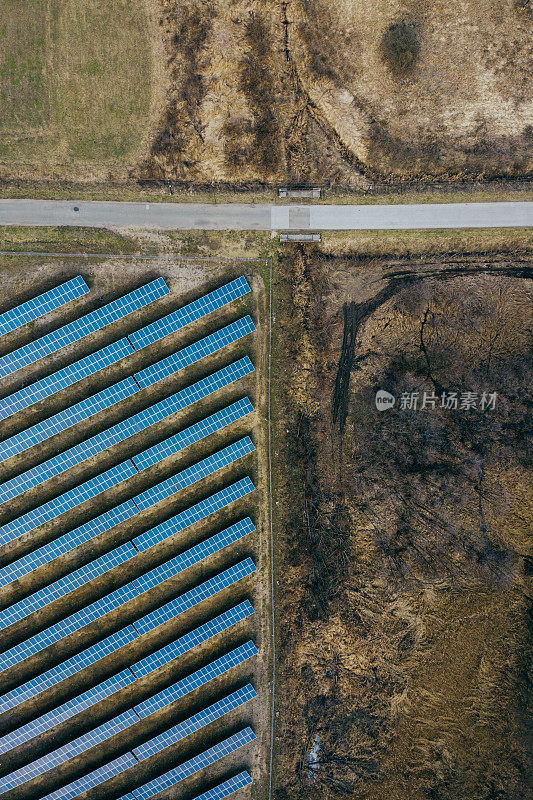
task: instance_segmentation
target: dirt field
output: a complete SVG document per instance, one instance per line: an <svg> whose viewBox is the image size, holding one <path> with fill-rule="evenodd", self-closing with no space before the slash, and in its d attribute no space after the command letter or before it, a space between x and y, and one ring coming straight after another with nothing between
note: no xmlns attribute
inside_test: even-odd
<svg viewBox="0 0 533 800"><path fill-rule="evenodd" d="M0 0L0 101L3 109L0 118L0 175L31 178L55 177L104 180L108 174L124 176L146 148L150 131L151 103L156 109L160 92L164 92L160 66L161 50L152 14L153 6L151 0L101 2L72 0L19 0L14 8L11 0ZM159 87L152 91L153 77L158 77Z"/></svg>
<svg viewBox="0 0 533 800"><path fill-rule="evenodd" d="M527 366L530 348L531 254L523 246L482 252L472 241L469 252L431 249L426 256L421 233L410 256L397 240L391 254L375 243L327 240L328 251L291 247L280 258L276 282L276 478L278 630L279 651L276 752L276 800L355 800L525 800L531 793L531 763L527 748L530 636L531 554L528 521L531 477L526 456L526 408L531 376ZM476 392L477 409L441 408L442 392ZM393 410L377 411L374 395L381 388L397 397ZM496 408L481 410L482 392L497 392ZM401 395L418 397L417 409L402 408ZM429 404L421 410L425 390Z"/></svg>
<svg viewBox="0 0 533 800"><path fill-rule="evenodd" d="M194 365L93 418L3 465L0 481L27 468L151 404L246 354L250 355L256 368L255 374L207 398L143 434L54 480L2 511L1 522L64 491L117 462L247 394L257 413L168 460L166 468L134 479L1 549L0 562L5 564L124 500L128 496L186 467L246 434L251 434L257 453L206 479L153 509L99 536L3 590L2 608L90 561L244 475L250 475L258 491L146 553L152 567L249 514L253 518L258 533L178 575L166 591L168 600L250 554L256 562L257 574L219 597L205 602L176 618L163 630L157 629L148 644L136 642L98 664L100 680L247 597L255 608L254 618L213 639L155 677L160 689L249 638L255 640L261 655L180 703L172 711L172 724L252 679L260 700L188 740L173 752L166 769L249 723L259 737L256 745L180 785L180 792L197 793L207 780L217 781L246 766L253 775L255 785L238 796L260 800L265 798L271 712L269 683L271 666L270 549L267 496L267 410L266 367L268 335L268 298L264 281L264 261L194 260L83 259L80 263L59 257L51 259L0 257L1 307L12 306L12 297L34 295L36 285L53 285L81 272L92 289L72 310L64 309L11 336L2 348L8 350L54 327L159 275L164 276L172 295L106 331L99 339L83 340L54 359L58 368L152 320L238 275L246 274L254 294L201 322L168 337L146 352L142 351L2 423L3 438L131 374L138 369L250 312L258 333ZM142 680L90 711L55 728L7 760L0 758L0 775L32 759L124 709L155 688ZM125 582L122 568L93 581L65 600L61 600L0 635L3 650ZM3 714L0 723L2 734L84 690L96 677L89 667L90 677L79 674L16 711ZM87 632L73 635L50 652L2 675L2 692L88 645ZM83 756L33 786L32 792L50 790L61 777L71 779L88 765ZM92 767L131 747L131 730L91 754ZM2 384L2 395L51 371L39 363ZM134 242L105 233L87 232L86 244L111 248L134 246ZM117 778L105 798L121 796L130 786ZM106 632L125 626L130 617L106 619ZM133 618L145 613L146 599L137 598ZM30 798L21 789L11 796ZM14 230L7 237L12 242L19 238Z"/></svg>

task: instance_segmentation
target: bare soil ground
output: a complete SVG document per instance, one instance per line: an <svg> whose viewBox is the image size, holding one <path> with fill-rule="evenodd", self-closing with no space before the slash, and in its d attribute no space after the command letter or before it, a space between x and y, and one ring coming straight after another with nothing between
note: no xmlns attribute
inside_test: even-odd
<svg viewBox="0 0 533 800"><path fill-rule="evenodd" d="M289 246L279 261L276 282L276 396L275 416L278 630L279 650L276 749L276 800L355 800L525 800L531 793L531 762L527 747L528 705L531 695L529 611L531 604L530 473L526 449L530 343L531 253L524 244L504 249L439 250L417 241L410 257L397 241L392 252L348 240L330 240L328 250ZM477 409L441 409L441 392L477 392ZM378 411L374 403L377 389L386 389L398 398L392 410ZM400 408L401 393L417 392L420 398L416 411ZM481 392L497 392L496 408L481 411ZM434 408L420 408L424 391L439 398Z"/></svg>
<svg viewBox="0 0 533 800"><path fill-rule="evenodd" d="M5 563L75 527L140 490L189 465L246 434L252 435L257 454L114 529L79 547L4 590L1 603L3 608L174 514L248 473L259 491L147 553L151 568L249 513L258 529L248 540L180 575L166 591L169 599L250 554L258 567L257 576L228 591L228 595L195 608L154 635L149 644L134 642L123 652L109 656L98 665L99 675L78 675L0 719L0 731L7 732L104 678L248 596L254 605L255 617L157 674L153 683L135 684L94 709L60 725L0 763L0 775L8 772L117 713L149 694L213 659L221 648L228 649L251 637L261 651L258 658L213 684L205 694L200 690L172 710L173 723L251 679L260 697L253 705L198 734L173 752L167 768L249 723L258 735L258 745L210 769L201 780L222 780L231 769L251 768L255 782L252 794L246 789L240 796L264 799L270 736L271 609L270 604L270 547L267 496L267 403L266 372L268 335L268 297L264 281L264 264L248 260L200 259L142 260L126 256L121 259L67 259L60 256L48 259L0 256L1 307L12 307L14 298L35 296L40 285L55 285L73 274L83 274L91 288L90 296L11 335L3 345L4 352L157 276L164 275L172 294L133 318L106 330L97 344L95 337L80 342L53 359L58 368L150 321L240 274L245 274L254 290L252 296L159 343L151 352L140 352L3 423L3 437L41 420L246 313L251 313L258 333L173 377L77 427L3 465L0 481L101 430L248 353L257 369L250 378L208 398L153 430L49 483L3 512L2 521L39 504L115 463L247 394L257 413L168 461L165 472L154 471L119 487L2 549L0 563ZM70 596L4 632L2 647L8 647L110 591L126 580L122 567L111 576L97 579ZM2 675L2 692L88 645L82 634L75 634L43 655ZM132 744L126 733L92 754L90 763L83 757L34 784L31 796L106 760ZM138 248L139 242L107 232L86 232L85 239L51 230L40 234L50 246L122 249ZM40 363L2 384L2 395L49 372L50 367ZM180 797L200 791L199 776L180 785ZM38 232L6 231L7 243L26 241ZM121 796L130 787L117 778L105 798ZM108 632L126 625L126 617L107 618ZM30 797L20 789L12 797ZM144 613L138 603L132 616Z"/></svg>

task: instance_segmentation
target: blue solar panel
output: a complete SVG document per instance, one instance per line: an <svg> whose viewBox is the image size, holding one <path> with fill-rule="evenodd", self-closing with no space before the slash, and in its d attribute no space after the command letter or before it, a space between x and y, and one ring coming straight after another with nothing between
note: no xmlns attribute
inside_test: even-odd
<svg viewBox="0 0 533 800"><path fill-rule="evenodd" d="M33 552L25 555L8 565L0 569L0 587L4 586L64 554L81 544L114 527L139 513L133 501L129 500L56 539L42 546Z"/></svg>
<svg viewBox="0 0 533 800"><path fill-rule="evenodd" d="M163 359L135 374L135 376L141 387L150 386L168 376L177 372L209 355L214 353L231 343L237 341L246 335L255 331L255 327L249 315L226 326L212 334L195 342L181 350Z"/></svg>
<svg viewBox="0 0 533 800"><path fill-rule="evenodd" d="M97 577L106 573L110 570L132 558L137 554L137 550L129 543L125 543L45 587L17 602L3 611L0 615L0 630L28 616L57 599L66 595Z"/></svg>
<svg viewBox="0 0 533 800"><path fill-rule="evenodd" d="M144 760L181 740L187 736L197 731L254 698L258 696L251 684L247 685L220 700L186 720L176 725L145 743L131 750L139 760Z"/></svg>
<svg viewBox="0 0 533 800"><path fill-rule="evenodd" d="M25 533L38 527L48 521L60 516L65 512L72 509L132 476L138 473L131 461L126 461L87 481L72 489L32 511L6 524L0 528L0 545L10 541Z"/></svg>
<svg viewBox="0 0 533 800"><path fill-rule="evenodd" d="M127 338L123 338L44 378L0 400L0 421L64 389L118 361L134 352Z"/></svg>
<svg viewBox="0 0 533 800"><path fill-rule="evenodd" d="M253 523L247 518L214 535L208 539L198 544L134 580L139 591L143 592L178 574L189 567L200 562L207 557L218 552L227 546L241 539L254 529Z"/></svg>
<svg viewBox="0 0 533 800"><path fill-rule="evenodd" d="M139 633L143 634L172 619L187 610L193 608L207 598L211 597L236 583L240 579L254 573L257 569L251 558L247 558L204 582L175 599L149 613L136 622L135 626Z"/></svg>
<svg viewBox="0 0 533 800"><path fill-rule="evenodd" d="M163 775L132 791L136 800L148 800L164 789L170 787L230 754L255 740L256 736L249 726L205 751L169 771Z"/></svg>
<svg viewBox="0 0 533 800"><path fill-rule="evenodd" d="M24 783L36 777L61 764L136 723L139 719L132 710L128 710L111 720L104 723L90 732L83 735L48 754L37 759L3 778L3 790L11 789Z"/></svg>
<svg viewBox="0 0 533 800"><path fill-rule="evenodd" d="M80 695L64 703L60 706L27 723L13 732L0 738L0 753L4 753L26 742L74 716L84 710L109 697L121 689L136 681L130 670L126 669L116 675L111 677Z"/></svg>
<svg viewBox="0 0 533 800"><path fill-rule="evenodd" d="M132 460L140 471L145 469L171 455L198 441L253 412L253 407L248 398L244 398L203 419L197 423L133 457Z"/></svg>
<svg viewBox="0 0 533 800"><path fill-rule="evenodd" d="M0 654L0 670L5 670L34 654L39 652L59 641L93 621L98 619L108 612L120 606L138 595L134 585L130 583L101 598L71 615L65 619L36 634L25 641Z"/></svg>
<svg viewBox="0 0 533 800"><path fill-rule="evenodd" d="M138 385L131 376L121 381L88 398L21 432L0 443L0 462L28 449L108 408L139 391ZM6 502L9 498L9 481L4 484L7 493L0 487L1 496L0 502Z"/></svg>
<svg viewBox="0 0 533 800"><path fill-rule="evenodd" d="M185 696L189 693L202 686L259 653L252 641L248 641L188 676L180 680L134 707L134 709L140 717L146 717Z"/></svg>
<svg viewBox="0 0 533 800"><path fill-rule="evenodd" d="M55 686L82 669L93 664L137 638L138 634L132 626L128 626L103 640L44 672L16 688L0 696L0 713L3 713L35 697L42 692L51 687Z"/></svg>
<svg viewBox="0 0 533 800"><path fill-rule="evenodd" d="M140 510L145 510L176 493L184 489L254 451L255 447L249 437L244 437L231 445L198 462L133 498Z"/></svg>
<svg viewBox="0 0 533 800"><path fill-rule="evenodd" d="M89 292L89 288L81 276L77 276L61 285L27 301L8 311L0 314L0 335L3 335L39 318L56 309Z"/></svg>
<svg viewBox="0 0 533 800"><path fill-rule="evenodd" d="M148 345L163 338L171 333L179 330L194 321L198 320L215 310L221 308L230 302L250 292L250 288L245 278L240 277L179 309L131 334L130 339L135 349L139 350Z"/></svg>
<svg viewBox="0 0 533 800"><path fill-rule="evenodd" d="M101 767L86 775L51 793L46 795L42 800L71 800L80 794L102 783L123 772L138 763L134 756L130 752ZM127 800L129 796L124 797Z"/></svg>
<svg viewBox="0 0 533 800"><path fill-rule="evenodd" d="M142 287L72 322L35 340L0 358L0 377L4 377L61 349L121 319L169 293L168 288L161 277Z"/></svg>
<svg viewBox="0 0 533 800"><path fill-rule="evenodd" d="M82 462L100 453L157 423L249 373L254 369L249 359L244 358L186 388L166 399L91 437L85 441L21 474L7 482L0 489L4 497L11 499Z"/></svg>
<svg viewBox="0 0 533 800"><path fill-rule="evenodd" d="M137 548L142 551L197 522L201 521L213 513L254 491L255 487L249 478L244 478L203 500L137 537L133 541Z"/></svg>
<svg viewBox="0 0 533 800"><path fill-rule="evenodd" d="M229 628L233 625L251 616L254 612L253 606L246 600L205 623L136 663L131 668L138 678L148 674L157 668L182 655L197 646Z"/></svg>
<svg viewBox="0 0 533 800"><path fill-rule="evenodd" d="M66 660L18 687L0 696L0 713L3 713L36 696L47 689L58 684L82 669L95 663L109 654L114 652L138 637L137 633L131 625L119 631L112 634L105 639Z"/></svg>
<svg viewBox="0 0 533 800"><path fill-rule="evenodd" d="M210 789L193 799L194 800L223 800L239 789L251 785L252 779L247 771L243 771L237 775Z"/></svg>

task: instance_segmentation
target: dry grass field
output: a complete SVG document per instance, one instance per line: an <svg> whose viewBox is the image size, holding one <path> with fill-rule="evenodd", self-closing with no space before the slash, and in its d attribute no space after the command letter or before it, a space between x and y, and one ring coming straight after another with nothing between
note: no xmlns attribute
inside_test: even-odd
<svg viewBox="0 0 533 800"><path fill-rule="evenodd" d="M53 177L104 180L109 173L125 176L146 146L150 128L152 95L153 53L158 41L147 3L116 0L109 2L70 0L19 0L15 5L9 0L0 0L0 98L2 109L0 116L0 174L4 177Z"/></svg>
<svg viewBox="0 0 533 800"><path fill-rule="evenodd" d="M530 473L527 460L526 419L531 377L527 364L530 349L531 255L526 243L485 250L472 239L466 251L444 248L421 234L412 240L410 256L401 241L372 241L326 240L324 248L288 247L277 270L276 505L278 535L279 651L277 710L277 800L525 800L531 793L531 764L527 746L531 637L528 619L531 598ZM477 392L477 410L441 409L441 392ZM380 387L398 398L393 410L377 411L373 398ZM496 408L483 411L478 406L483 391L498 392ZM419 393L418 410L401 409L401 393ZM439 397L435 406L421 409L423 392Z"/></svg>
<svg viewBox="0 0 533 800"><path fill-rule="evenodd" d="M0 178L62 179L77 182L172 181L176 188L204 187L257 189L286 182L315 183L351 190L368 187L370 181L448 181L496 177L521 177L531 172L532 110L531 6L526 0L465 0L459 4L415 0L365 1L267 0L147 0L100 2L19 0L15 16L10 3L0 0L0 95L4 105L0 129Z"/></svg>

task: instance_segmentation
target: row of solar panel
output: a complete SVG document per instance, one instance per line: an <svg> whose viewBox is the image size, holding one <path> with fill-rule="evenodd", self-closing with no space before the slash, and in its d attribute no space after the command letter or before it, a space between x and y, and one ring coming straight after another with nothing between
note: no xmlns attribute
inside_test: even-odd
<svg viewBox="0 0 533 800"><path fill-rule="evenodd" d="M68 533L9 564L0 569L0 587L4 586L43 565L116 526L139 513L137 506L129 500ZM229 486L183 511L140 536L135 538L134 543L139 550L146 550L154 544L206 517L253 491L254 486L248 477Z"/></svg>
<svg viewBox="0 0 533 800"><path fill-rule="evenodd" d="M38 296L31 299L0 315L0 335L4 335L35 320L85 294L89 293L89 288L81 276L76 277Z"/></svg>
<svg viewBox="0 0 533 800"><path fill-rule="evenodd" d="M148 800L164 789L175 785L186 778L192 776L208 766L254 741L256 737L252 729L248 727L227 738L205 751L195 756L156 779L134 790L134 794L124 796L121 800L133 797L137 800ZM42 800L71 800L80 794L124 772L130 767L135 766L138 762L130 752L46 796ZM212 796L208 796L209 800L213 800ZM203 800L202 796L197 800Z"/></svg>
<svg viewBox="0 0 533 800"><path fill-rule="evenodd" d="M125 543L12 605L0 614L0 629L6 628L60 598L135 557L139 553L131 543ZM206 558L253 531L254 527L250 518L246 518L225 529L161 565L134 579L133 582L139 591L143 592Z"/></svg>
<svg viewBox="0 0 533 800"><path fill-rule="evenodd" d="M102 659L138 638L139 634L133 626L129 625L32 679L0 697L0 715L43 693L49 688L57 686L73 675L95 664ZM233 625L247 618L255 612L248 600L243 602L141 659L129 668L137 678L148 674L158 667L184 654L199 644L228 629ZM88 674L86 681L91 681Z"/></svg>
<svg viewBox="0 0 533 800"><path fill-rule="evenodd" d="M160 422L220 389L253 372L254 368L249 358L245 357L185 388L167 398L97 434L9 480L0 486L0 503L5 503L50 479L128 439ZM4 536L4 531L17 530L21 524L25 528L22 517L0 529L0 543ZM26 516L30 520L34 517L39 517L39 508Z"/></svg>
<svg viewBox="0 0 533 800"><path fill-rule="evenodd" d="M105 305L101 308L91 312L11 352L0 358L0 378L9 375L18 370L58 351L67 346L84 338L90 334L103 328L112 323L124 318L133 312L168 294L169 290L163 278L159 278Z"/></svg>
<svg viewBox="0 0 533 800"><path fill-rule="evenodd" d="M18 664L27 658L43 651L110 612L139 597L144 592L138 591L134 583L130 582L68 616L0 654L0 670L4 671ZM215 595L245 577L254 573L256 568L251 558L247 558L165 604L148 613L135 621L135 628L141 635L172 619L177 615L193 608L204 600ZM131 616L135 617L135 610L132 606L128 611ZM100 634L100 630L93 630L95 637Z"/></svg>
<svg viewBox="0 0 533 800"><path fill-rule="evenodd" d="M114 363L137 350L174 332L234 300L249 293L250 289L244 277L235 280L136 332L128 338L124 338L16 392L0 401L0 420L28 407L35 403L60 391ZM23 357L19 350L4 357L11 360L3 365L3 359L0 359L0 376L10 373L20 357L28 359L32 354L26 352ZM113 321L105 311L110 307L106 306L97 312L91 312L101 320L100 327ZM43 356L43 337L32 344L34 361ZM127 296L108 305L113 307L113 303L124 306L124 316L134 310L128 311L129 306L126 301ZM164 295L169 292L161 278L151 283L157 283ZM148 287L153 285L148 283L147 287L135 291L147 294L146 303L151 302ZM59 343L63 329L55 332ZM83 329L84 318L75 322L80 323L80 333ZM145 380L150 380L150 376L146 376Z"/></svg>
<svg viewBox="0 0 533 800"><path fill-rule="evenodd" d="M257 654L257 649L253 643L249 641L230 652L175 683L167 689L150 697L135 708L127 710L67 743L14 771L3 780L2 789L12 789L40 775L103 742L156 712L167 707ZM248 684L167 730L136 747L132 751L139 761L143 760L172 745L257 696L252 685ZM52 727L65 719L50 720ZM109 693L96 699L95 703L109 696Z"/></svg>
<svg viewBox="0 0 533 800"><path fill-rule="evenodd" d="M157 363L82 401L31 427L12 436L0 444L0 462L12 457L89 418L137 392L139 387L146 387L221 349L225 346L256 330L250 317L246 316Z"/></svg>

